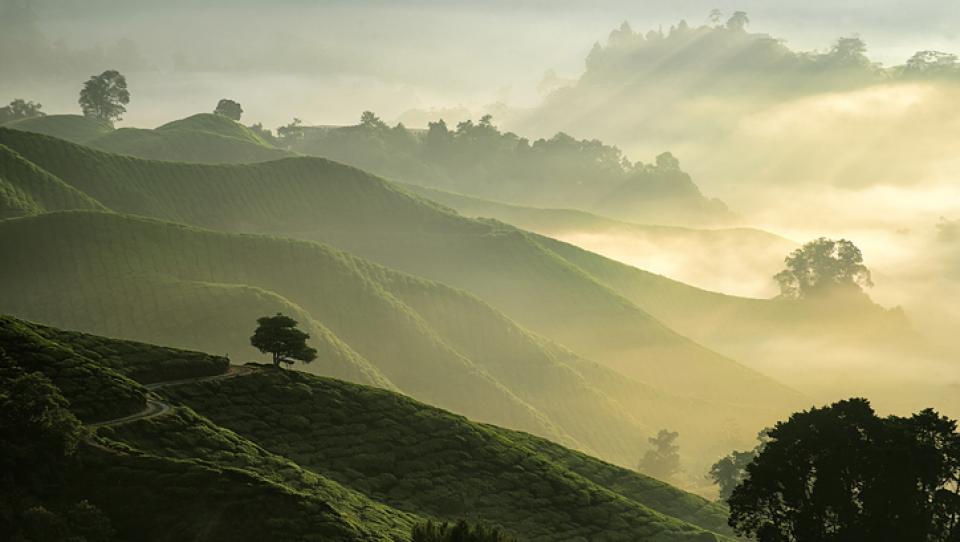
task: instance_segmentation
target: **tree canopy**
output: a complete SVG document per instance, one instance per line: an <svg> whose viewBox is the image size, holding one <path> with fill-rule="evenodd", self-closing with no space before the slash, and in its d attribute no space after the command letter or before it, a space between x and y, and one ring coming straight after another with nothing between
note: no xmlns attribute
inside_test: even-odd
<svg viewBox="0 0 960 542"><path fill-rule="evenodd" d="M870 270L863 264L862 252L850 241L843 239L837 241L821 237L804 245L790 254L785 259L786 268L773 277L779 284L782 297L798 299L816 297L840 291L862 291L863 287L873 287Z"/></svg>
<svg viewBox="0 0 960 542"><path fill-rule="evenodd" d="M928 408L908 418L893 416L878 418L866 399L851 399L793 414L788 421L779 423L769 432L770 441L747 467L747 476L729 498L730 524L739 535L755 537L761 542L817 542L883 540L938 542L957 540L960 530L960 444L956 423Z"/></svg>
<svg viewBox="0 0 960 542"><path fill-rule="evenodd" d="M126 112L125 105L129 103L130 97L125 77L116 70L106 70L102 74L93 76L85 82L81 90L79 100L84 115L90 117L111 122L122 119L122 114Z"/></svg>
<svg viewBox="0 0 960 542"><path fill-rule="evenodd" d="M0 107L0 124L24 118L28 118L40 116L46 115L41 111L42 105L31 101L26 101L22 99L13 99L8 106Z"/></svg>
<svg viewBox="0 0 960 542"><path fill-rule="evenodd" d="M226 98L219 100L219 101L214 111L214 113L231 119L235 121L239 122L242 116L243 110L241 106L238 102Z"/></svg>
<svg viewBox="0 0 960 542"><path fill-rule="evenodd" d="M316 358L317 351L305 344L310 335L297 328L297 322L293 319L278 312L276 315L262 317L257 320L258 324L254 334L251 338L251 344L262 352L271 354L274 366L279 366L281 362L291 364L295 361L310 362Z"/></svg>

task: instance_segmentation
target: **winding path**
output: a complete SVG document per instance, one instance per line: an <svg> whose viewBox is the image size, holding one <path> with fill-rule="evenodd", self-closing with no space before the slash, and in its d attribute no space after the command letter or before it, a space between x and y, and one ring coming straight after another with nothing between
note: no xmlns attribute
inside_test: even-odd
<svg viewBox="0 0 960 542"><path fill-rule="evenodd" d="M142 411L129 415L99 422L86 424L89 428L117 425L134 421L148 419L164 415L174 408L169 404L161 400L156 395L152 394L147 399L146 407ZM218 375L207 376L176 380L158 382L144 385L149 390L201 382L233 378L256 372L256 368L248 366L237 366L231 365L226 372Z"/></svg>

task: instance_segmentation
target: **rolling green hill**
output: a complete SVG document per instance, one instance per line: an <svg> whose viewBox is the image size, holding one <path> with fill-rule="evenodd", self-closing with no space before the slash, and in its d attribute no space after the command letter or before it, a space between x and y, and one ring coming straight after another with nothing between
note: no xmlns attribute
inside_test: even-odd
<svg viewBox="0 0 960 542"><path fill-rule="evenodd" d="M532 331L553 339L583 356L670 391L715 400L760 404L777 403L796 395L671 331L636 305L546 249L525 232L504 225L467 219L356 169L320 159L303 157L243 166L206 166L151 162L104 154L68 143L14 131L0 130L0 142L12 146L42 167L116 211L150 216L219 230L263 233L323 241L383 264L471 291ZM672 366L670 371L661 370L664 363Z"/></svg>
<svg viewBox="0 0 960 542"><path fill-rule="evenodd" d="M8 147L0 145L0 219L20 216L33 215L52 211L78 209L105 210L103 206L93 199L28 161Z"/></svg>
<svg viewBox="0 0 960 542"><path fill-rule="evenodd" d="M589 386L619 405L620 418L642 419L644 429L600 447L598 441L612 435L585 414L564 421L562 427L581 444L624 465L633 463L644 436L660 427L676 427L686 431L689 452L704 459L724 446L712 437L727 433L723 421L743 414L743 424L763 426L802 401L796 393L674 333L630 301L538 243L537 237L503 224L467 219L360 171L324 160L303 157L250 165L209 166L154 162L112 155L23 132L0 130L0 142L13 145L36 162L115 211L145 215L221 230L266 233L324 241L385 264L467 290L495 307L516 323L573 351L561 350L580 375L590 374ZM225 352L246 341L242 331L262 308L303 308L302 317L322 323L339 341L323 341L338 352L353 350L365 362L337 363L333 374L358 381L392 385L416 397L483 419L492 414L465 410L460 395L439 401L440 393L418 380L417 387L399 383L395 347L352 338L321 313L322 302L311 292L288 293L248 277L177 274L182 258L171 253L172 263L156 255L151 241L125 250L146 253L136 271L119 265L114 286L155 298L153 291L164 292L155 305L197 307L184 314L201 314L216 307L234 323L211 333L204 317L150 326L140 322L136 338ZM442 335L447 346L483 366L492 378L541 412L566 394L538 393L539 370L523 374L523 387L500 380L517 377L514 360L529 360L517 347L493 353L470 319L430 292L396 286L395 275L373 265L370 272ZM109 333L126 336L141 316L125 316L125 311L105 311L97 326L115 325ZM23 301L15 313L92 331L90 319L49 319L56 309L45 313ZM83 297L65 286L54 304L82 304ZM168 327L165 335L144 335L144 328ZM518 426L512 416L491 419L505 425ZM631 378L623 385L605 366ZM541 425L532 431L563 440ZM205 342L177 343L187 337L202 338ZM301 265L283 256L284 268ZM224 296L238 308L225 311ZM415 379L433 378L417 371ZM602 368L582 360L600 361ZM222 330L233 330L229 341ZM653 401L660 396L675 400Z"/></svg>
<svg viewBox="0 0 960 542"><path fill-rule="evenodd" d="M179 381L154 389L166 410L143 418L97 426L74 458L65 458L65 476L55 485L29 490L51 510L84 499L104 513L121 539L159 541L190 539L213 541L242 539L408 541L412 525L425 519L448 520L466 517L472 522L499 526L523 540L630 540L689 541L726 540L725 508L633 472L618 468L530 435L476 423L388 391L261 365L229 377ZM207 376L215 365L223 372L222 358L54 329L0 316L0 356L4 364L48 372L58 387L71 389L71 405L98 400L121 416L128 411L114 399L89 386L89 375L116 380L118 373L138 373L147 365L158 375L168 363L195 377ZM85 371L77 371L75 360L28 346L42 336L58 352L83 353ZM22 514L19 503L8 513ZM139 385L126 379L130 390Z"/></svg>
<svg viewBox="0 0 960 542"><path fill-rule="evenodd" d="M413 396L480 419L530 431L629 464L644 437L660 420L677 418L689 410L682 400L634 383L621 383L625 390L605 383L614 377L522 329L472 296L434 283L403 275L312 243L270 238L221 234L111 214L71 212L0 222L0 246L22 256L0 263L4 287L0 310L61 326L109 335L228 353L237 360L259 355L247 343L256 317L282 310L294 315L305 324L321 357L309 370L402 391Z"/></svg>
<svg viewBox="0 0 960 542"><path fill-rule="evenodd" d="M4 124L3 126L20 130L52 136L78 143L86 143L113 131L113 127L110 123L78 115L64 114L66 115L50 115L27 118L14 121Z"/></svg>
<svg viewBox="0 0 960 542"><path fill-rule="evenodd" d="M248 128L221 115L209 114L199 114L166 124L155 129L122 128L91 140L87 144L106 151L148 159L202 163L250 163L278 159L292 154L272 146Z"/></svg>

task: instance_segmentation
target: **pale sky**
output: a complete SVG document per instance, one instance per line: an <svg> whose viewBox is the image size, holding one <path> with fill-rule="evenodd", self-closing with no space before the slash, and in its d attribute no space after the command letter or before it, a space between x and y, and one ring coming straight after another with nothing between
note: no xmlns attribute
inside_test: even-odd
<svg viewBox="0 0 960 542"><path fill-rule="evenodd" d="M78 73L44 74L47 78L3 77L4 66L0 64L0 103L16 97L40 100L48 112L76 112L76 92L85 75L116 67L126 72L133 98L122 125L153 126L174 118L210 109L221 96L239 100L247 111L243 120L276 126L296 116L314 124L354 122L362 109L373 109L389 120L410 108L465 106L474 108L500 100L520 107L535 105L540 99L536 86L549 68L570 79L579 75L589 47L626 19L637 31L669 26L684 18L692 25L704 24L711 9L747 11L752 22L749 29L784 39L794 49L825 49L839 36L858 34L867 42L871 58L889 64L901 63L920 48L960 52L960 3L953 0L900 2L888 0L821 1L721 0L597 0L586 2L543 0L469 2L432 0L406 1L230 1L32 0L38 28L48 41L74 51L100 50L103 58L88 54L74 65ZM2 7L22 0L0 0Z"/></svg>

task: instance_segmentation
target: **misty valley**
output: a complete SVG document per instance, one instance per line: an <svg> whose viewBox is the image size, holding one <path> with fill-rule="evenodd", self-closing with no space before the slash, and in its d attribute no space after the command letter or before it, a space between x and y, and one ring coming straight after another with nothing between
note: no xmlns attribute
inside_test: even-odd
<svg viewBox="0 0 960 542"><path fill-rule="evenodd" d="M570 541L949 542L960 540L960 354L955 336L960 320L960 64L959 10L931 1L907 23L892 5L801 3L556 2L221 2L0 0L0 151L0 539L20 542L327 541L466 542Z"/></svg>

